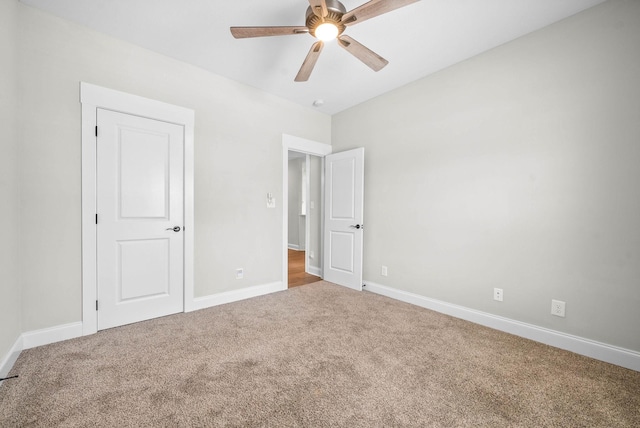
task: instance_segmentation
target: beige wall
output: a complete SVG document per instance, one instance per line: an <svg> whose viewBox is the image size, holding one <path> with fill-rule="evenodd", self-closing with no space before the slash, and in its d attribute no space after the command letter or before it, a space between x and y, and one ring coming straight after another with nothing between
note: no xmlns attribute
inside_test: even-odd
<svg viewBox="0 0 640 428"><path fill-rule="evenodd" d="M335 152L358 146L366 147L365 187L366 230L365 241L365 280L474 309L634 350L640 351L640 97L640 2L619 0L606 3L334 116L332 138ZM567 301L566 319L550 316L551 298ZM492 300L493 287L504 288L504 303ZM380 265L388 265L389 277L380 277Z"/></svg>
<svg viewBox="0 0 640 428"><path fill-rule="evenodd" d="M95 32L23 5L19 5L19 59L22 131L20 148L21 170L21 259L23 332L81 320L80 171L81 162L79 82L82 81L194 109L196 114L195 133L195 293L197 297L281 280L282 204L271 210L266 207L266 193L273 193L277 201L282 201L282 133L326 143L330 141L330 117L212 74L203 70ZM236 267L244 267L244 280L235 280Z"/></svg>
<svg viewBox="0 0 640 428"><path fill-rule="evenodd" d="M16 0L0 0L0 127L2 131L0 135L0 303L0 364L21 333L20 316L20 295L18 266L19 222L18 142L19 129L17 112L18 106L17 75L17 36L18 8Z"/></svg>

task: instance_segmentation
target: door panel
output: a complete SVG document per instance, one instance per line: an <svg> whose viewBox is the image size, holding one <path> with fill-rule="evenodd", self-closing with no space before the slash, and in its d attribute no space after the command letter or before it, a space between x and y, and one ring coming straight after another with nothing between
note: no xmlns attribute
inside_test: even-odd
<svg viewBox="0 0 640 428"><path fill-rule="evenodd" d="M97 170L97 238L98 330L180 312L184 308L183 261L183 165L184 135L182 126L106 110L98 109ZM178 232L173 231L174 226L181 227Z"/></svg>
<svg viewBox="0 0 640 428"><path fill-rule="evenodd" d="M356 198L355 197L355 173L356 171L354 158L347 158L345 159L338 159L333 161L330 166L333 179L331 180L332 185L330 190L332 194L333 202L331 206L331 214L330 218L354 221L356 216L355 209Z"/></svg>
<svg viewBox="0 0 640 428"><path fill-rule="evenodd" d="M125 128L120 130L120 201L120 217L141 219L152 218L166 219L168 215L169 183L169 154L170 142L166 134L153 133L143 129L129 129Z"/></svg>
<svg viewBox="0 0 640 428"><path fill-rule="evenodd" d="M355 232L347 232L349 233L332 231L330 237L331 267L329 268L351 274L354 273L354 257L353 257L355 248L354 244L355 238Z"/></svg>
<svg viewBox="0 0 640 428"><path fill-rule="evenodd" d="M128 300L141 299L156 296L168 295L170 290L170 280L168 268L170 256L169 252L170 246L169 239L153 239L149 240L141 240L119 241L119 256L117 269L120 273L117 286L119 290L117 304Z"/></svg>
<svg viewBox="0 0 640 428"><path fill-rule="evenodd" d="M364 148L359 148L352 150L328 155L325 159L325 179L326 183L325 200L325 232L324 267L323 278L328 281L358 290L362 290L363 212L364 178Z"/></svg>

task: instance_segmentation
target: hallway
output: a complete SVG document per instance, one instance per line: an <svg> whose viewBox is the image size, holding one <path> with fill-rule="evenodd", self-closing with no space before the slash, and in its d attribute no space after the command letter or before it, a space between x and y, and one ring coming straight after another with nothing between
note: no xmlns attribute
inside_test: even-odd
<svg viewBox="0 0 640 428"><path fill-rule="evenodd" d="M305 251L299 251L288 249L288 286L289 288L321 281L321 278L307 273L305 271Z"/></svg>

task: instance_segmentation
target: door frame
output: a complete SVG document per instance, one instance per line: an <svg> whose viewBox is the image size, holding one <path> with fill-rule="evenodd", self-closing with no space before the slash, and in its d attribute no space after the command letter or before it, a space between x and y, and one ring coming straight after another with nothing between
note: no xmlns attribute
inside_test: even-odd
<svg viewBox="0 0 640 428"><path fill-rule="evenodd" d="M330 145L285 134L282 135L283 156L282 154L283 164L282 169L283 173L282 214L283 219L282 228L283 237L282 238L282 290L288 290L288 177L288 152L293 151L320 157L324 159L325 156L332 153L332 146ZM324 199L324 168L322 168L321 177L321 199ZM324 231L324 221L321 219L321 230ZM320 268L322 272L323 259Z"/></svg>
<svg viewBox="0 0 640 428"><path fill-rule="evenodd" d="M96 334L98 328L96 307L97 293L97 283L96 212L97 201L96 188L97 181L96 172L96 142L97 108L105 109L181 125L184 130L184 282L183 311L188 312L195 309L193 302L194 298L194 144L194 129L195 115L193 110L83 82L80 81L82 169L81 179L82 219L82 335Z"/></svg>

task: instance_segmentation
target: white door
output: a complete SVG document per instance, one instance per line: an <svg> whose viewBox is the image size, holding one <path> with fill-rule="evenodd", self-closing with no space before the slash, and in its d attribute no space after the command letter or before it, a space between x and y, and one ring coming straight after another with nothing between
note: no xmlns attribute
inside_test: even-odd
<svg viewBox="0 0 640 428"><path fill-rule="evenodd" d="M352 150L333 154L325 156L325 215L324 258L324 280L362 291L363 213L364 179L364 147Z"/></svg>
<svg viewBox="0 0 640 428"><path fill-rule="evenodd" d="M183 252L183 181L184 135L183 126L106 110L97 109L97 266L98 326L99 330L171 314L183 311Z"/></svg>

